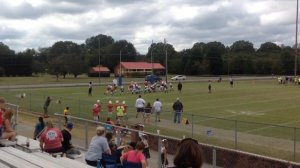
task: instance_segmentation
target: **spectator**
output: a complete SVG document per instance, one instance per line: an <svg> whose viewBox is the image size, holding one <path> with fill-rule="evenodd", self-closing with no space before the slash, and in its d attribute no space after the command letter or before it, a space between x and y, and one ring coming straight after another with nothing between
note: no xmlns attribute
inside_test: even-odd
<svg viewBox="0 0 300 168"><path fill-rule="evenodd" d="M63 149L62 144L63 138L61 132L61 131L54 127L53 123L50 120L46 122L46 128L44 132L42 134L40 138L40 145L42 152L44 151L48 153L54 153L63 152Z"/></svg>
<svg viewBox="0 0 300 168"><path fill-rule="evenodd" d="M144 112L145 100L141 98L141 94L140 96L139 94L138 99L136 99L136 101L135 106L137 111L136 118L138 118L139 113L143 113Z"/></svg>
<svg viewBox="0 0 300 168"><path fill-rule="evenodd" d="M136 145L136 149L134 150L130 150L122 155L120 159L123 164L124 168L130 168L134 167L130 165L134 165L136 166L138 165L143 168L146 168L146 164L145 157L142 152L144 147L144 146L143 142L138 142Z"/></svg>
<svg viewBox="0 0 300 168"><path fill-rule="evenodd" d="M175 168L200 168L202 164L203 160L202 150L201 149L197 141L197 140L190 138L185 138L187 139L183 139L179 144L179 146L176 153L174 157L174 162Z"/></svg>
<svg viewBox="0 0 300 168"><path fill-rule="evenodd" d="M156 120L155 118L156 123L157 121L160 122L160 115L162 108L162 104L159 100L158 97L155 102L154 101L153 106L155 114Z"/></svg>
<svg viewBox="0 0 300 168"><path fill-rule="evenodd" d="M67 107L69 106L65 107L64 111L65 125L67 124L70 116L69 115L69 107Z"/></svg>
<svg viewBox="0 0 300 168"><path fill-rule="evenodd" d="M98 126L96 130L96 136L93 137L91 141L87 152L85 158L87 164L91 166L97 166L97 162L102 159L102 153L111 154L111 151L108 144L107 139L103 136L105 135L105 131L104 127L100 126Z"/></svg>
<svg viewBox="0 0 300 168"><path fill-rule="evenodd" d="M11 119L13 115L13 111L12 109L8 109L4 114L3 119L3 129L2 138L7 139L11 141L15 141L16 137L16 132L13 130L11 122Z"/></svg>
<svg viewBox="0 0 300 168"><path fill-rule="evenodd" d="M44 117L46 118L50 117L48 115L48 108L50 104L52 99L50 98L52 97L48 96L45 101L43 109L44 109Z"/></svg>
<svg viewBox="0 0 300 168"><path fill-rule="evenodd" d="M108 117L106 123L105 122L104 127L106 131L106 132L110 132L113 133L114 131L114 126L113 128L114 122L110 119L112 118Z"/></svg>
<svg viewBox="0 0 300 168"><path fill-rule="evenodd" d="M183 105L180 101L178 97L177 99L174 103L173 105L174 117L174 123L180 123L181 119L181 115L183 111Z"/></svg>
<svg viewBox="0 0 300 168"><path fill-rule="evenodd" d="M152 110L152 108L150 102L148 102L144 110L144 114L145 112L144 117L144 123L147 123L147 120L149 124L150 122L150 118Z"/></svg>
<svg viewBox="0 0 300 168"><path fill-rule="evenodd" d="M146 165L149 166L148 159L150 159L151 158L150 153L148 139L148 137L145 133L141 138L142 143L143 141L144 146L143 153L145 157Z"/></svg>
<svg viewBox="0 0 300 168"><path fill-rule="evenodd" d="M67 123L66 127L61 131L63 138L62 144L63 150L63 151L66 155L66 157L73 159L75 159L75 156L80 156L81 154L81 152L74 147L71 142L72 137L71 132L73 128L73 124L70 122L68 123Z"/></svg>
<svg viewBox="0 0 300 168"><path fill-rule="evenodd" d="M161 152L161 157L162 167L164 167L168 165L167 152L168 143L167 139L163 139L162 141Z"/></svg>
<svg viewBox="0 0 300 168"><path fill-rule="evenodd" d="M182 89L182 84L179 80L179 82L177 86L179 93L181 93Z"/></svg>
<svg viewBox="0 0 300 168"><path fill-rule="evenodd" d="M33 139L35 140L38 139L44 130L45 126L45 124L43 120L43 117L39 117L38 120L38 122L35 126L34 135Z"/></svg>
<svg viewBox="0 0 300 168"><path fill-rule="evenodd" d="M5 107L6 100L4 98L0 98L0 136L1 138L3 131L2 133L3 129L2 131L3 123L3 116L6 110Z"/></svg>

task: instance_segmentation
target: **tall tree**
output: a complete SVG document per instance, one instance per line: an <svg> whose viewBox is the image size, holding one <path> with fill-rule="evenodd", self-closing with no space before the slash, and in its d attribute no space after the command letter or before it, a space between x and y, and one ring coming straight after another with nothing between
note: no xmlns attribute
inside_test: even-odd
<svg viewBox="0 0 300 168"><path fill-rule="evenodd" d="M240 40L241 41L237 41L233 43L230 47L230 51L233 52L244 52L251 53L255 52L255 50L252 43L248 41Z"/></svg>
<svg viewBox="0 0 300 168"><path fill-rule="evenodd" d="M222 55L225 54L225 46L220 42L216 42L210 42L206 44L204 51L206 55L206 58L205 58L209 63L209 69L211 73L215 75L219 75L222 74L223 65L221 64L223 63L222 59Z"/></svg>

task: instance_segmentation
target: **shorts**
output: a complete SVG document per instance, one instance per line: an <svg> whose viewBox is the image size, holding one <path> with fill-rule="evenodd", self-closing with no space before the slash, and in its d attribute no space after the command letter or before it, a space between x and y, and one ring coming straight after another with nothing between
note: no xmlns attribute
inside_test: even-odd
<svg viewBox="0 0 300 168"><path fill-rule="evenodd" d="M143 149L143 153L145 157L145 158L149 159L150 157L150 153L149 148L145 148Z"/></svg>
<svg viewBox="0 0 300 168"><path fill-rule="evenodd" d="M137 108L137 112L144 112L144 108Z"/></svg>

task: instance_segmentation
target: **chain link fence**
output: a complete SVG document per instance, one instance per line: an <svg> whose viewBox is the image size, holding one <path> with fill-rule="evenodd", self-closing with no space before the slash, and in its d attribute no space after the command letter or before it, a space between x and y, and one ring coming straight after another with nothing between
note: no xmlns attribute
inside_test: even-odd
<svg viewBox="0 0 300 168"><path fill-rule="evenodd" d="M299 142L300 138L300 131L298 127L293 127L254 122L248 122L215 117L200 115L192 115L185 111L181 117L181 123L173 123L173 112L163 112L161 115L161 122L155 122L155 114L152 114L150 123L145 123L145 130L151 133L156 133L157 130L160 130L161 134L178 138L189 137L193 137L201 142L229 148L241 150L258 154L294 161L300 161L300 146ZM92 107L95 102L77 98L56 96L52 96L52 101L49 107L49 113L53 115L54 113L63 114L63 109L68 105L72 104L71 110L71 115L81 118L88 119L92 119ZM43 107L45 100L48 95L17 92L10 92L14 94L6 94L6 101L16 105L15 108L22 111L40 114L41 116L43 113ZM143 118L135 118L135 107L132 106L128 106L129 116L128 125L140 123L144 123ZM108 116L106 109L106 102L102 102L102 107L103 111L100 116L100 121L105 121ZM81 135L85 135L83 131Z"/></svg>

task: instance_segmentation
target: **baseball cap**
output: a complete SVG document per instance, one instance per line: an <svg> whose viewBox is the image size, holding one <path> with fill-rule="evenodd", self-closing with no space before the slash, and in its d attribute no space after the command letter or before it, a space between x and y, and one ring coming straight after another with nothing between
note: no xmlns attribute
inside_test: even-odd
<svg viewBox="0 0 300 168"><path fill-rule="evenodd" d="M71 122L67 123L66 128L71 129L73 128L73 123L69 123Z"/></svg>

